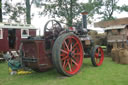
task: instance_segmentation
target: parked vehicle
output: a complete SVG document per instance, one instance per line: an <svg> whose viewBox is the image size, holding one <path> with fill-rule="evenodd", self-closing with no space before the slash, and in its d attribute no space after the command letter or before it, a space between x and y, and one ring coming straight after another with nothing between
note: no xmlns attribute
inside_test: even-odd
<svg viewBox="0 0 128 85"><path fill-rule="evenodd" d="M90 57L93 65L95 66L99 66L103 63L104 57L104 53L101 47L96 45L97 46L94 46L93 41L89 35L88 34L87 26L86 22L86 18L87 12L84 12L82 13L83 17L83 24L82 28L76 28L76 30L71 29L73 27L70 27L70 29L64 29L62 28L60 23L59 22L55 20L51 20L47 22L44 28L44 36L42 37L31 37L28 39L22 41L20 46L20 50L19 63L8 62L11 63L13 63L13 66L10 64L10 66L12 69L18 65L19 67L17 67L17 69L22 68L30 68L34 70L35 71L42 72L52 68L56 68L57 72L67 76L72 76L79 72L80 69L83 63L83 59L85 55L85 57ZM12 60L15 61L15 60L16 59ZM21 64L19 65L17 64ZM15 68L14 70L16 70Z"/></svg>
<svg viewBox="0 0 128 85"><path fill-rule="evenodd" d="M1 60L2 58L3 53L5 53L9 51L18 51L19 49L20 44L21 40L24 40L28 38L28 36L36 36L36 28L34 26L30 25L15 24L0 23L0 48Z"/></svg>

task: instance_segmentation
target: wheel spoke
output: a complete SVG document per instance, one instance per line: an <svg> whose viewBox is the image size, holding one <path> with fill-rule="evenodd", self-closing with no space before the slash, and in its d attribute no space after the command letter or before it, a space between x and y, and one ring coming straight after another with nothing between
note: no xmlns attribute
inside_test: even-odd
<svg viewBox="0 0 128 85"><path fill-rule="evenodd" d="M69 47L72 42L72 39L70 37L68 40L68 45Z"/></svg>
<svg viewBox="0 0 128 85"><path fill-rule="evenodd" d="M98 60L99 59L95 58L96 60L96 64L98 64Z"/></svg>
<svg viewBox="0 0 128 85"><path fill-rule="evenodd" d="M66 63L64 67L66 71L66 69L67 65L68 67L69 59L66 60L68 61L64 63Z"/></svg>
<svg viewBox="0 0 128 85"><path fill-rule="evenodd" d="M75 50L74 48L72 52L75 53L76 50L77 52L78 48L75 48Z"/></svg>
<svg viewBox="0 0 128 85"><path fill-rule="evenodd" d="M72 59L70 59L71 67L72 69Z"/></svg>
<svg viewBox="0 0 128 85"><path fill-rule="evenodd" d="M77 62L72 59L72 62L77 66L79 65L76 63Z"/></svg>
<svg viewBox="0 0 128 85"><path fill-rule="evenodd" d="M65 56L65 54L61 54L60 56Z"/></svg>
<svg viewBox="0 0 128 85"><path fill-rule="evenodd" d="M64 60L68 58L68 56L64 56L66 57L62 57L61 60Z"/></svg>
<svg viewBox="0 0 128 85"><path fill-rule="evenodd" d="M70 51L72 51L72 44L70 44Z"/></svg>
<svg viewBox="0 0 128 85"><path fill-rule="evenodd" d="M72 58L77 61L76 57L74 55Z"/></svg>
<svg viewBox="0 0 128 85"><path fill-rule="evenodd" d="M69 51L69 48L65 40L64 43L65 44L68 51Z"/></svg>
<svg viewBox="0 0 128 85"><path fill-rule="evenodd" d="M73 60L75 61L73 62L74 61L72 61L75 65L75 63L74 62L80 62L79 61L79 57L77 56L78 57L73 56L72 59Z"/></svg>
<svg viewBox="0 0 128 85"><path fill-rule="evenodd" d="M68 46L70 47L70 51L72 51L72 39L70 37L68 40Z"/></svg>
<svg viewBox="0 0 128 85"><path fill-rule="evenodd" d="M79 53L75 53L73 54L77 56L78 55L82 55Z"/></svg>
<svg viewBox="0 0 128 85"><path fill-rule="evenodd" d="M64 60L63 65L63 69L66 63L66 60Z"/></svg>
<svg viewBox="0 0 128 85"><path fill-rule="evenodd" d="M98 55L99 57L100 49L100 48L98 48Z"/></svg>
<svg viewBox="0 0 128 85"><path fill-rule="evenodd" d="M72 48L74 48L78 45L77 41L73 46Z"/></svg>
<svg viewBox="0 0 128 85"><path fill-rule="evenodd" d="M62 49L61 48L61 52L66 53L64 54L68 54L68 52Z"/></svg>
<svg viewBox="0 0 128 85"><path fill-rule="evenodd" d="M98 58L99 54L97 53L95 53L95 57Z"/></svg>
<svg viewBox="0 0 128 85"><path fill-rule="evenodd" d="M68 64L70 72L72 72L71 66L69 62Z"/></svg>
<svg viewBox="0 0 128 85"><path fill-rule="evenodd" d="M66 50L64 43L63 45L62 45L64 50Z"/></svg>

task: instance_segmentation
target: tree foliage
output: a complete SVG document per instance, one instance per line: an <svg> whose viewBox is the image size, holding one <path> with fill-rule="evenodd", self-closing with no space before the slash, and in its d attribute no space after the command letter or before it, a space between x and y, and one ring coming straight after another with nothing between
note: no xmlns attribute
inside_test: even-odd
<svg viewBox="0 0 128 85"><path fill-rule="evenodd" d="M102 20L111 20L116 18L113 14L116 12L126 11L127 9L127 7L126 6L122 7L121 7L116 4L120 1L118 0L88 0L88 3L78 3L79 0L48 0L47 3L44 4L44 8L43 12L39 13L42 15L42 14L45 15L49 15L55 18L58 17L66 20L68 22L66 22L68 26L72 26L72 20L79 16L80 14L80 12L85 11L86 11L90 14L88 14L88 19L91 23L91 19L93 19L95 15L101 16L96 18L100 18Z"/></svg>
<svg viewBox="0 0 128 85"><path fill-rule="evenodd" d="M128 5L125 5L121 7L121 10L124 11L128 12Z"/></svg>
<svg viewBox="0 0 128 85"><path fill-rule="evenodd" d="M81 9L79 10L86 10L88 13L88 22L91 23L91 19L95 17L93 16L98 13L96 12L100 11L98 10L101 9L102 5L101 7L102 3L102 0L88 0L88 2L86 3L81 3Z"/></svg>
<svg viewBox="0 0 128 85"><path fill-rule="evenodd" d="M72 19L74 19L78 14L79 16L79 14L81 10L79 10L80 6L80 4L76 2L79 0L49 0L51 1L46 1L48 2L44 4L44 8L43 12L39 13L42 15L42 14L46 15L50 15L55 18L58 17L66 20L66 22L68 26L72 26Z"/></svg>
<svg viewBox="0 0 128 85"><path fill-rule="evenodd" d="M17 3L14 5L13 6L10 2L6 1L3 8L4 10L3 15L7 16L9 19L9 20L17 22L20 22L21 21L20 17L21 18L22 15L23 17L25 10L25 6L24 8L22 3Z"/></svg>
<svg viewBox="0 0 128 85"><path fill-rule="evenodd" d="M98 15L101 17L97 17L101 19L99 20L106 20L104 21L108 20L112 20L116 18L114 15L115 12L119 13L123 11L127 11L128 10L128 6L124 5L125 6L118 6L119 0L89 0L88 3L82 3L82 7L83 9L81 10L86 9L89 13L89 18L93 18L93 16Z"/></svg>
<svg viewBox="0 0 128 85"><path fill-rule="evenodd" d="M105 0L104 3L103 1L101 6L103 6L100 8L103 8L98 11L97 10L97 14L104 15L102 16L103 20L112 20L116 18L113 16L114 12L120 11L120 6L119 6L116 4L120 1L118 0ZM102 9L103 9L103 10L102 11Z"/></svg>
<svg viewBox="0 0 128 85"><path fill-rule="evenodd" d="M47 15L51 16L55 18L61 18L62 21L65 20L68 26L72 26L72 23L74 19L79 19L78 15L79 16L81 12L86 11L89 13L88 16L88 20L89 20L93 19L95 15L100 15L100 17L96 17L101 19L99 20L108 20L115 19L114 13L116 12L120 13L120 12L124 11L128 12L128 5L118 6L119 0L88 0L88 3L79 3L79 0L24 0L21 2L14 4L10 2L14 1L16 0L3 0L5 1L3 9L1 4L0 3L1 8L0 13L0 22L2 19L2 9L3 11L3 15L8 17L6 17L6 18L16 22L21 22L21 17L26 19L26 22L29 24L31 24L32 12L31 14L32 7L33 5L38 8L42 9L39 14L42 15ZM0 0L1 3L2 0Z"/></svg>
<svg viewBox="0 0 128 85"><path fill-rule="evenodd" d="M68 26L72 26L72 20L76 18L80 15L80 12L85 11L87 11L89 13L88 16L88 20L91 24L91 19L92 21L95 15L95 18L97 14L97 18L101 20L112 20L116 18L114 15L115 12L120 13L122 11L126 11L128 10L128 6L118 6L119 0L88 0L88 3L78 3L79 0L48 0L44 7L43 13L42 11L40 14L43 15L41 14L45 15L49 15L55 18L58 17L64 19L66 19L67 22L66 22Z"/></svg>
<svg viewBox="0 0 128 85"><path fill-rule="evenodd" d="M15 4L12 2L15 0L6 0L4 4L3 11L4 9L3 14L5 17L6 15L6 19L11 20L9 21L20 22L21 24L21 17L23 20L22 21L25 20L27 24L31 24L31 15L32 17L31 10L31 6L34 5L39 8L40 8L43 0L26 0L19 2Z"/></svg>

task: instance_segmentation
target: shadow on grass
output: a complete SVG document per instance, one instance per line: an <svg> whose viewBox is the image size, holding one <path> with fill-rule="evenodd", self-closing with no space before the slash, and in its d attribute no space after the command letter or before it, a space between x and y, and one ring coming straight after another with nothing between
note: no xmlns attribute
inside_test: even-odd
<svg viewBox="0 0 128 85"><path fill-rule="evenodd" d="M82 68L90 68L95 67L90 63L83 63L82 66Z"/></svg>
<svg viewBox="0 0 128 85"><path fill-rule="evenodd" d="M8 74L7 75L7 69L5 69L6 71L3 72L3 74L6 74L6 78L9 79L11 79L13 81L14 80L23 81L24 83L24 80L30 81L29 82L37 80L35 81L42 81L43 82L48 81L52 81L60 79L71 78L66 76L65 76L57 72L55 68L54 68L52 69L51 69L45 72L37 72L33 71L32 74L22 75L14 75L12 76ZM93 67L93 65L92 65L90 60L84 60L81 70L84 69L82 70L88 69ZM4 69L6 67L7 67L6 64L3 64Z"/></svg>
<svg viewBox="0 0 128 85"><path fill-rule="evenodd" d="M61 79L70 78L68 77L63 75L56 71L55 67L54 69L51 69L45 72L34 72L31 74L25 76L25 78L29 79L33 78L31 79L42 79L44 81L48 79L48 80ZM83 63L82 68L80 69L84 69L87 68L85 69L91 68L94 66L90 63ZM22 75L21 74L21 76L22 76Z"/></svg>

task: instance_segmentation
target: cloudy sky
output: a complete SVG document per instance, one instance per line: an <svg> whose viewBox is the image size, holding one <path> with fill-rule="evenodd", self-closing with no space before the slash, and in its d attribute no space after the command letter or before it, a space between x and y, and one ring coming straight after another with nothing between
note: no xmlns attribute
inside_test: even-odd
<svg viewBox="0 0 128 85"><path fill-rule="evenodd" d="M44 17L45 16L40 17L37 15L35 15L32 21L32 24L38 28L41 29L42 32L44 25L47 21L51 19L52 18L50 18L46 16ZM120 13L114 13L114 16L115 14L117 18L119 18L128 17L128 13L126 12L121 12L123 13L118 14ZM119 0L119 1L118 5L121 6L125 4L126 5L128 5L128 0ZM88 28L90 29L99 30L97 31L102 32L104 31L100 28L94 28L93 25L88 25ZM87 0L78 0L81 2L87 2ZM39 9L35 9L33 6L33 12L34 12ZM100 21L96 19L94 19L95 21L94 22Z"/></svg>
<svg viewBox="0 0 128 85"><path fill-rule="evenodd" d="M41 29L42 32L44 27L44 26L47 21L51 19L52 18L50 18L47 16L45 16L39 17L38 12L40 9L37 9L33 4L32 9L32 13L34 13L35 14L32 20L32 26L33 24L36 28ZM126 12L121 12L123 13L118 14L120 13L114 13L114 16L115 14L117 18L119 18L128 17L128 13ZM121 6L125 4L126 5L128 5L128 0L119 0L119 1L118 5ZM99 32L103 30L102 29L96 28L94 28L92 24L91 26L89 25L88 24L88 28L93 29L95 29L99 31ZM13 3L16 3L22 1L24 0L13 0ZM87 2L87 0L79 0L79 2ZM99 19L94 19L94 22L97 22L98 20ZM4 1L5 0L3 0L3 1Z"/></svg>

